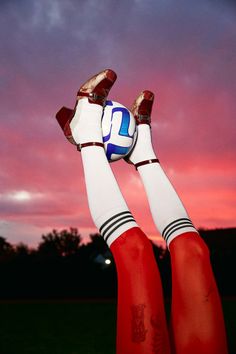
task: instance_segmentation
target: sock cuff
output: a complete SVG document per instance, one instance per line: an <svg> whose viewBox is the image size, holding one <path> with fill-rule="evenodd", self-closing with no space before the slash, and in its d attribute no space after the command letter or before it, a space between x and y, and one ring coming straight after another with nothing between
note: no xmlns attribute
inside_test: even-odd
<svg viewBox="0 0 236 354"><path fill-rule="evenodd" d="M198 233L192 222L189 218L183 217L184 218L179 218L172 221L162 230L162 235L166 242L168 247L169 247L170 242L176 237L184 233L189 232L194 232Z"/></svg>
<svg viewBox="0 0 236 354"><path fill-rule="evenodd" d="M109 247L115 240L117 238L123 233L129 229L134 227L138 227L138 226L133 216L129 210L125 209L124 209L117 212L110 213L109 217L103 218L103 222L101 223L96 222L97 227L99 227L99 231L101 235L107 243Z"/></svg>

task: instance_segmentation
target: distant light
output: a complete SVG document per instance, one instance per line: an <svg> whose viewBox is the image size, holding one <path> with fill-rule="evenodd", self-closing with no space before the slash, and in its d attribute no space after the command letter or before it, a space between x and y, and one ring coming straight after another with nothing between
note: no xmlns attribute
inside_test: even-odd
<svg viewBox="0 0 236 354"><path fill-rule="evenodd" d="M111 260L109 259L105 259L105 264L109 265L110 263L111 265Z"/></svg>
<svg viewBox="0 0 236 354"><path fill-rule="evenodd" d="M26 201L31 199L31 196L29 192L25 191L19 191L17 192L16 192L12 194L11 193L11 198L18 201Z"/></svg>

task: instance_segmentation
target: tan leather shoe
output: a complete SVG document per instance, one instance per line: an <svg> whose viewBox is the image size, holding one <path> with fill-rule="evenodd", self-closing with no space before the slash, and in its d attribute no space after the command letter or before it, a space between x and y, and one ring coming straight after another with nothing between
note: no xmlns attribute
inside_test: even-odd
<svg viewBox="0 0 236 354"><path fill-rule="evenodd" d="M151 113L154 100L154 95L151 91L145 90L140 93L140 94L136 99L133 104L131 110L132 113L136 121L136 125L143 124L149 124L150 126L151 120Z"/></svg>
<svg viewBox="0 0 236 354"><path fill-rule="evenodd" d="M66 137L73 144L77 145L72 136L70 125L75 113L76 107L80 99L84 97L88 97L89 103L93 104L97 104L104 107L108 95L111 88L116 80L117 76L115 72L110 69L106 69L95 75L86 81L80 88L77 94L76 104L74 110L63 106L56 114L56 118Z"/></svg>

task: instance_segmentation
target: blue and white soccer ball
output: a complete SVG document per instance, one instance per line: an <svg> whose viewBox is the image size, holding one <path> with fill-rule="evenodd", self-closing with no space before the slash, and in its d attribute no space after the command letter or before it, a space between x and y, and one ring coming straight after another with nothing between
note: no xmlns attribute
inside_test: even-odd
<svg viewBox="0 0 236 354"><path fill-rule="evenodd" d="M109 162L115 161L123 158L129 154L135 143L137 134L136 129L136 123L134 117L130 111L126 107L121 104L117 102L111 101L106 101L102 121L103 140L105 148L107 158Z"/></svg>

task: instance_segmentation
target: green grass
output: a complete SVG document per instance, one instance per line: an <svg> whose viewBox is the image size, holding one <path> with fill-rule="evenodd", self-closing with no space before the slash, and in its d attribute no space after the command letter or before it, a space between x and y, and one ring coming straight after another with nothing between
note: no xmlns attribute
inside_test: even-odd
<svg viewBox="0 0 236 354"><path fill-rule="evenodd" d="M224 300L223 303L223 308L225 320L227 335L229 347L229 354L235 354L236 352L236 299L232 299L230 300Z"/></svg>
<svg viewBox="0 0 236 354"><path fill-rule="evenodd" d="M42 303L38 303L10 303L0 304L0 353L3 354L100 354L115 354L115 304L109 303Z"/></svg>
<svg viewBox="0 0 236 354"><path fill-rule="evenodd" d="M115 354L115 333L116 307L115 303L107 302L19 302L2 302L0 305L0 354ZM236 301L232 300L225 300L223 304L228 335L230 347L230 354L236 353L235 325L236 311Z"/></svg>

